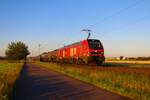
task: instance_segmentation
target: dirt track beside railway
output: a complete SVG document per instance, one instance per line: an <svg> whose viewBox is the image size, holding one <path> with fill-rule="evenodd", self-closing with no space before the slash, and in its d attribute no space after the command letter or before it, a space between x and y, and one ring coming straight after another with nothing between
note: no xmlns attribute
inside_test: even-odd
<svg viewBox="0 0 150 100"><path fill-rule="evenodd" d="M113 93L110 92L94 86L90 84L85 83L75 79L73 79L62 74L55 72L49 70L40 66L28 64L26 65L25 65L20 77L19 78L16 84L16 86L13 92L12 100L17 100L58 100L62 99L67 100L125 100L129 99L129 98L121 96L117 94Z"/></svg>

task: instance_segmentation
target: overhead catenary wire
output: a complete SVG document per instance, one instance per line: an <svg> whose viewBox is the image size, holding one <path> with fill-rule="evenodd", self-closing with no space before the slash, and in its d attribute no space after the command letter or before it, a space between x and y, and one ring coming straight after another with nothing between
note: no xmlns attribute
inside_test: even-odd
<svg viewBox="0 0 150 100"><path fill-rule="evenodd" d="M89 24L87 28L89 29L94 26L98 24L102 23L109 19L111 19L111 18L120 14L136 6L146 0L139 0L134 3L122 9L121 9L118 11L110 15L103 18L102 20L90 25Z"/></svg>
<svg viewBox="0 0 150 100"><path fill-rule="evenodd" d="M126 25L120 27L107 32L103 32L105 33L108 33L120 30L124 28L126 28L136 24L140 22L144 21L148 19L150 19L150 15L143 17L134 21L134 22L126 24Z"/></svg>

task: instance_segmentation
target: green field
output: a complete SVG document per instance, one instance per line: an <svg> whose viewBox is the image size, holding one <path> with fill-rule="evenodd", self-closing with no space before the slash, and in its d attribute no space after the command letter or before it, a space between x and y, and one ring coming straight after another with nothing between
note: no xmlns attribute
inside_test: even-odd
<svg viewBox="0 0 150 100"><path fill-rule="evenodd" d="M11 93L15 82L18 77L23 65L23 63L9 63L6 61L0 61L0 100L7 100L10 93L10 91Z"/></svg>
<svg viewBox="0 0 150 100"><path fill-rule="evenodd" d="M142 72L145 71L142 69L144 71L140 71L139 72L140 68L138 69L134 69L133 73L131 68L128 73L128 67L121 68L121 70L118 68L120 67L116 68L103 67L98 70L90 68L80 67L77 66L79 65L63 65L52 63L36 62L36 64L41 65L51 70L53 70L64 74L72 77L89 83L108 90L122 95L127 96L133 99L138 100L150 100L150 75L147 71L147 73ZM138 73L137 73L134 71L139 71ZM150 70L149 68L148 70Z"/></svg>

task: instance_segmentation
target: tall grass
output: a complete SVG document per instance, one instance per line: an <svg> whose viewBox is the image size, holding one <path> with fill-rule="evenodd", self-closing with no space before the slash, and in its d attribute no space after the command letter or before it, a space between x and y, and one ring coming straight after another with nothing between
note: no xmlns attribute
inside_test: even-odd
<svg viewBox="0 0 150 100"><path fill-rule="evenodd" d="M64 74L75 78L89 83L93 84L97 86L108 90L122 95L127 96L134 99L139 100L150 100L150 77L149 75L145 75L139 74L132 72L134 73L122 73L120 70L120 73L109 70L96 70L88 69L80 67L73 67L70 65L60 65L52 63L47 63L37 62L38 65L41 65L52 70L63 73Z"/></svg>
<svg viewBox="0 0 150 100"><path fill-rule="evenodd" d="M3 63L1 60L0 65L0 100L7 100L9 95L13 88L15 82L18 77L23 65L23 63L8 63L7 61L3 61Z"/></svg>
<svg viewBox="0 0 150 100"><path fill-rule="evenodd" d="M106 60L107 63L111 63L122 64L130 64L133 65L131 64L140 65L149 65L150 63L150 61L134 61L120 60Z"/></svg>

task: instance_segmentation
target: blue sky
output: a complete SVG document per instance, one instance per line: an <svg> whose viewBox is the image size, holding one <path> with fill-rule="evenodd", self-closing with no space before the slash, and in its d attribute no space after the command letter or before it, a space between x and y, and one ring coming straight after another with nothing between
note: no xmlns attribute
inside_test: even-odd
<svg viewBox="0 0 150 100"><path fill-rule="evenodd" d="M150 45L149 47L150 41L150 27L149 29L150 23L150 0L0 0L0 55L4 55L8 44L12 41L22 41L26 43L29 47L30 53L31 51L31 56L38 54L38 44L41 44L41 52L53 50L55 49L71 43L85 39L88 36L80 31L84 28L89 28L93 31L92 38L100 39L104 46L105 50L105 55L111 57L123 55L124 56L150 56ZM134 5L137 1L141 2L134 6L129 9L126 9L129 5ZM122 9L125 9L121 13L115 14L116 13ZM115 15L103 21L103 19L109 16L114 15Z"/></svg>

